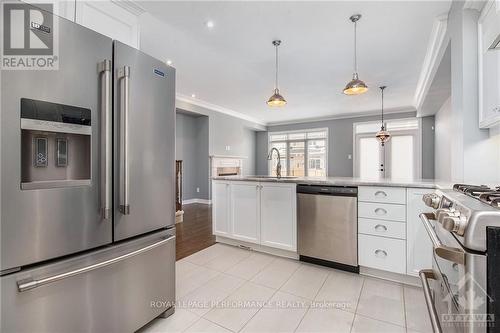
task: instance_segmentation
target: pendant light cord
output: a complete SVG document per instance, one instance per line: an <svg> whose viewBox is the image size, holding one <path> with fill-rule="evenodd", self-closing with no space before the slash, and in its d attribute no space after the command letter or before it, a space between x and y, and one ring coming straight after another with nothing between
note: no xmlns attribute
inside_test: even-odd
<svg viewBox="0 0 500 333"><path fill-rule="evenodd" d="M276 67L275 76L275 90L278 89L278 72L279 68L278 61L278 46L280 45L275 45L275 69Z"/></svg>
<svg viewBox="0 0 500 333"><path fill-rule="evenodd" d="M357 21L355 21L354 24L354 70L356 74L358 72L357 63Z"/></svg>
<svg viewBox="0 0 500 333"><path fill-rule="evenodd" d="M384 121L384 92L385 86L383 87L381 87L382 97L382 103L381 120L381 124L382 130L385 130Z"/></svg>

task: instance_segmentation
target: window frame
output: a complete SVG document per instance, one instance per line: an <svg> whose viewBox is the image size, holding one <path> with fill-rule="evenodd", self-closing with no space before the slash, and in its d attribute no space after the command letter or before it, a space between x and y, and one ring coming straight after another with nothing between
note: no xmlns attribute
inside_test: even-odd
<svg viewBox="0 0 500 333"><path fill-rule="evenodd" d="M313 128L311 129L296 130L284 131L280 131L268 132L268 152L269 152L273 143L286 143L286 159L285 163L286 167L286 176L290 171L290 142L304 142L304 173L306 177L308 177L309 169L309 163L308 159L309 155L308 150L308 145L309 141L325 140L325 177L328 177L328 164L329 142L329 133L328 128ZM271 141L271 135L284 135L293 134L295 133L305 133L305 138L303 139L281 140ZM308 139L306 134L315 132L325 132L325 138L314 138ZM268 175L272 175L272 160L268 160Z"/></svg>
<svg viewBox="0 0 500 333"><path fill-rule="evenodd" d="M418 128L414 130L402 130L390 131L391 134L395 132L395 135L410 135L414 137L415 146L414 158L414 178L418 179L422 178L422 118L417 118ZM377 132L369 133L364 133L356 134L356 126L363 124L380 124L380 121L375 120L373 121L357 122L353 123L353 174L355 178L360 176L358 162L359 158L358 144L359 138L373 137ZM384 151L385 167L385 177L390 178L391 176L391 166L387 164L389 162L387 154ZM410 120L415 120L415 118L408 117L404 118L386 119L385 124L387 129L387 122ZM390 140L388 144L390 147Z"/></svg>

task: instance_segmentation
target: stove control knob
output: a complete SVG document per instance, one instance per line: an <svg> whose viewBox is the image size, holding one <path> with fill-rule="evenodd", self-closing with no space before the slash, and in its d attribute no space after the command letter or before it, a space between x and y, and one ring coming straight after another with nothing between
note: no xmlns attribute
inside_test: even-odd
<svg viewBox="0 0 500 333"><path fill-rule="evenodd" d="M460 220L458 217L448 216L444 216L441 223L444 229L445 229L451 232L457 232L459 228L460 224Z"/></svg>
<svg viewBox="0 0 500 333"><path fill-rule="evenodd" d="M424 194L423 196L423 200L426 205L435 209L439 208L439 206L441 199L438 195L434 193L429 193L431 194Z"/></svg>

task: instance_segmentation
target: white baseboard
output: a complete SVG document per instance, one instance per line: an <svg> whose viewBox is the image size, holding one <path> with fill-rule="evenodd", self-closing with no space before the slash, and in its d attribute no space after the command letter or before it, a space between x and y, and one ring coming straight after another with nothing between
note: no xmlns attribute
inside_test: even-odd
<svg viewBox="0 0 500 333"><path fill-rule="evenodd" d="M183 200L182 203L183 205L187 205L195 203L206 204L206 205L210 205L212 204L211 200L195 198L191 199Z"/></svg>

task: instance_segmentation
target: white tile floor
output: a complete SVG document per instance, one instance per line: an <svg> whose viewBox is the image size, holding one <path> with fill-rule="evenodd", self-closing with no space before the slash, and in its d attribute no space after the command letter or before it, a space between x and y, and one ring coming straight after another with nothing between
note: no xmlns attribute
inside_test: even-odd
<svg viewBox="0 0 500 333"><path fill-rule="evenodd" d="M178 305L174 314L167 319L157 318L141 332L338 332L431 332L426 306L421 289L398 284L323 267L249 251L226 245L217 244L176 262L176 288Z"/></svg>

